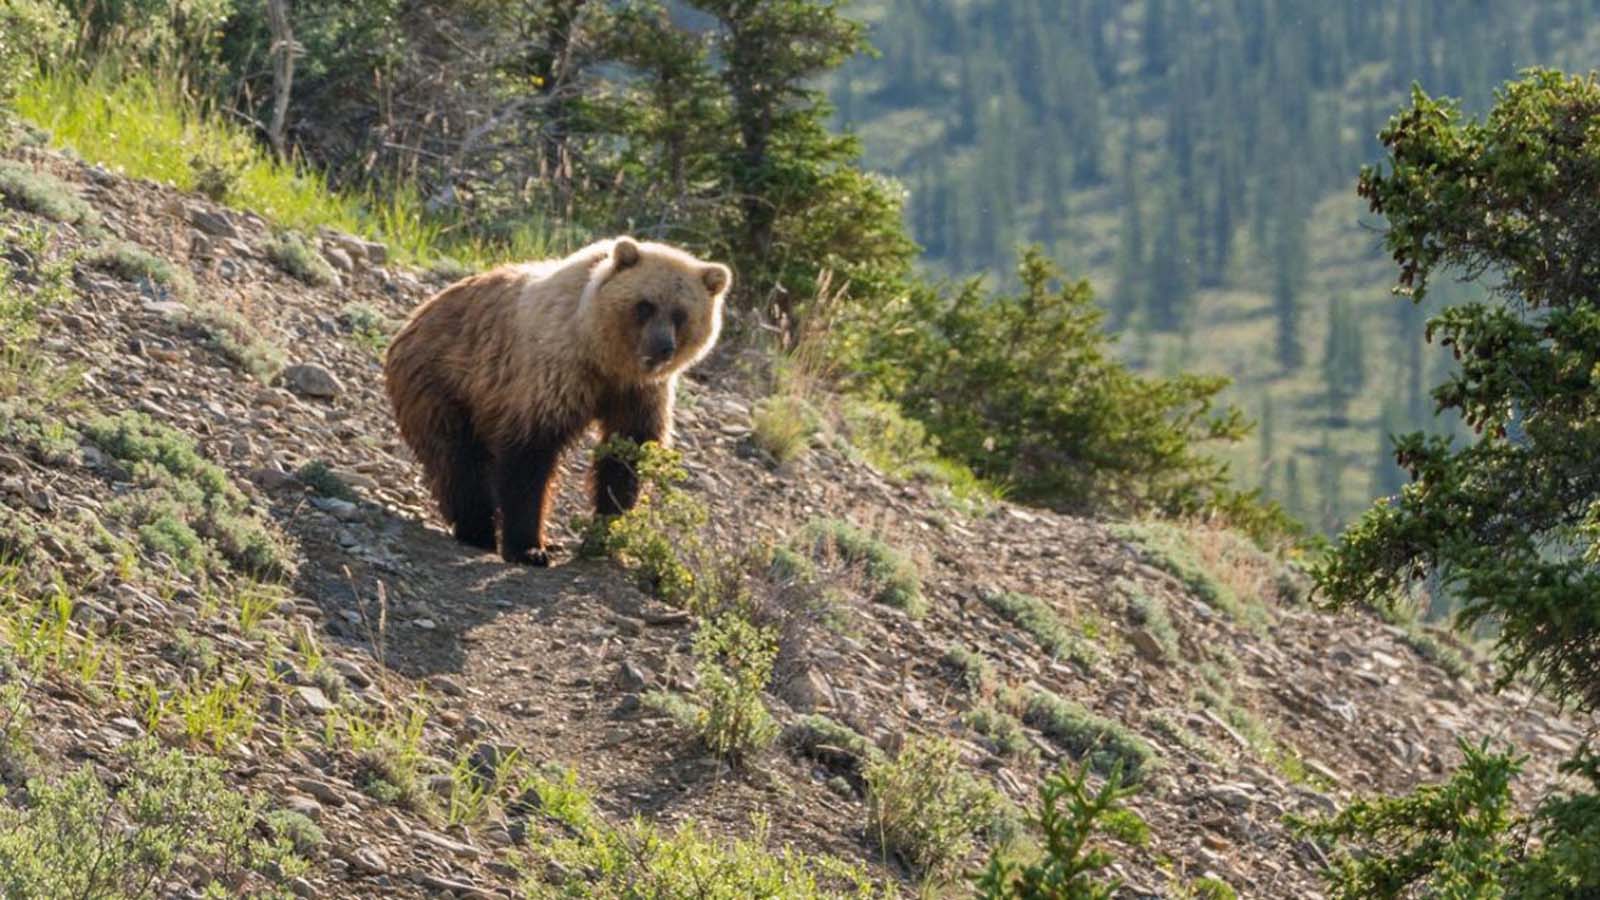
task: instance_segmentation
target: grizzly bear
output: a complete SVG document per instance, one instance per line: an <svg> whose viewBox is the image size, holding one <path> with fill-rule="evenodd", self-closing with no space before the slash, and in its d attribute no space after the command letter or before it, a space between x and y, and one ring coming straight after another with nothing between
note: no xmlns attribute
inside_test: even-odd
<svg viewBox="0 0 1600 900"><path fill-rule="evenodd" d="M670 444L676 376L706 356L720 332L723 300L733 278L727 266L700 260L672 246L622 237L593 244L562 260L507 265L454 283L419 306L390 345L385 362L386 386L402 437L420 461L434 501L458 541L487 550L495 550L495 517L498 512L501 556L507 561L543 566L550 562L544 534L554 475L564 449L597 422L603 436ZM592 470L593 503L598 514L614 515L633 507L640 493L637 475L628 463L603 455Z"/></svg>

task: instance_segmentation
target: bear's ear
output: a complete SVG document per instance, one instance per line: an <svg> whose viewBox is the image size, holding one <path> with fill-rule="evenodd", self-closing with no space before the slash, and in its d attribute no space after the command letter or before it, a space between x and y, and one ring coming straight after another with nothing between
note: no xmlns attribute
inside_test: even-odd
<svg viewBox="0 0 1600 900"><path fill-rule="evenodd" d="M621 270L631 267L639 262L641 257L641 250L637 243L630 238L624 237L616 240L612 248L612 255L615 270Z"/></svg>
<svg viewBox="0 0 1600 900"><path fill-rule="evenodd" d="M731 280L731 272L727 267L719 264L710 264L702 270L702 279L709 292L713 295L721 293L729 287Z"/></svg>

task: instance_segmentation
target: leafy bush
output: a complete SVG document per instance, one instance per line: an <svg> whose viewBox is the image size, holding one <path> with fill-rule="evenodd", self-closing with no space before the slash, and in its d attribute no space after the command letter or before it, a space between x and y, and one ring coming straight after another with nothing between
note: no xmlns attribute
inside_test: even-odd
<svg viewBox="0 0 1600 900"><path fill-rule="evenodd" d="M956 681L970 693L981 695L992 692L997 684L997 677L991 664L978 653L962 646L950 646L941 657L941 667L955 676Z"/></svg>
<svg viewBox="0 0 1600 900"><path fill-rule="evenodd" d="M647 702L665 711L686 728L692 731L714 755L734 761L744 760L769 747L779 730L763 699L777 650L774 633L755 627L735 614L702 624L694 642L698 683L690 699L654 692L645 698Z"/></svg>
<svg viewBox="0 0 1600 900"><path fill-rule="evenodd" d="M1019 266L1020 294L992 294L975 279L953 288L916 285L885 302L844 306L830 312L837 318L830 352L841 371L853 372L861 388L891 399L938 438L941 451L967 462L981 477L1007 484L1017 496L1065 509L1150 510L1187 515L1225 504L1233 495L1225 465L1203 449L1205 443L1238 441L1249 429L1236 408L1215 408L1226 379L1194 376L1154 379L1137 376L1115 357L1086 281L1056 285L1061 273L1036 248L1023 253Z"/></svg>
<svg viewBox="0 0 1600 900"><path fill-rule="evenodd" d="M797 540L813 558L826 559L835 557L847 564L862 566L866 577L876 589L874 599L878 602L903 610L914 618L926 611L926 601L922 594L920 577L913 563L887 543L852 524L839 519L818 519L809 523L801 530Z"/></svg>
<svg viewBox="0 0 1600 900"><path fill-rule="evenodd" d="M287 273L311 286L327 286L339 281L337 273L311 242L294 232L286 231L273 237L266 242L264 249L267 257Z"/></svg>
<svg viewBox="0 0 1600 900"><path fill-rule="evenodd" d="M1013 758L1026 762L1036 759L1037 753L1020 721L1010 714L987 702L970 710L963 716L963 720L975 731L993 742L999 755Z"/></svg>
<svg viewBox="0 0 1600 900"><path fill-rule="evenodd" d="M1522 768L1523 760L1461 741L1464 762L1445 784L1422 786L1406 796L1359 799L1332 817L1316 820L1295 819L1299 831L1334 845L1334 860L1324 875L1335 900L1412 895L1529 898L1587 896L1600 888L1600 803L1593 792L1548 798L1539 808L1536 827L1518 814L1510 783ZM1600 786L1600 759L1590 756L1566 765L1566 771L1583 776L1592 789ZM1538 844L1527 841L1530 830L1540 836Z"/></svg>
<svg viewBox="0 0 1600 900"><path fill-rule="evenodd" d="M1049 604L1034 596L1013 592L982 591L979 595L983 602L1007 621L1020 627L1033 637L1045 651L1056 657L1066 657L1085 664L1092 662L1094 652L1063 623Z"/></svg>
<svg viewBox="0 0 1600 900"><path fill-rule="evenodd" d="M1102 880L1099 874L1115 861L1107 849L1090 843L1102 834L1139 847L1148 842L1148 827L1123 804L1135 790L1123 786L1119 771L1113 771L1097 792L1088 787L1089 765L1081 765L1075 773L1064 767L1042 782L1038 810L1028 816L1028 824L1038 831L1042 844L1037 861L1023 865L1000 853L993 854L986 868L976 880L977 896L986 900L1110 900L1121 885L1120 879Z"/></svg>
<svg viewBox="0 0 1600 900"><path fill-rule="evenodd" d="M283 875L304 870L304 865L286 844L271 844L251 837L260 804L233 789L224 779L221 760L160 751L152 742L140 742L127 751L128 768L113 794L88 765L54 782L38 779L30 781L24 806L0 805L0 892L9 897L143 898L167 895L168 880L175 876L203 874L209 889L232 893L233 880L253 868L275 867Z"/></svg>
<svg viewBox="0 0 1600 900"><path fill-rule="evenodd" d="M180 300L189 301L195 296L195 284L188 272L130 242L117 240L105 243L89 253L85 258L86 263L129 281L144 279L168 289Z"/></svg>
<svg viewBox="0 0 1600 900"><path fill-rule="evenodd" d="M1037 691L1026 699L1022 718L1076 758L1085 759L1094 771L1107 776L1118 770L1128 783L1137 783L1159 763L1149 745L1122 725L1093 713L1076 703L1049 692Z"/></svg>
<svg viewBox="0 0 1600 900"><path fill-rule="evenodd" d="M882 750L854 729L827 716L819 714L810 714L801 718L785 732L785 743L801 753L819 759L825 754L845 754L850 760L849 767L852 772L863 772L870 764L883 761L884 754Z"/></svg>
<svg viewBox="0 0 1600 900"><path fill-rule="evenodd" d="M207 568L213 552L242 574L277 580L286 576L293 565L284 539L256 512L219 466L203 459L187 436L138 412L126 412L116 417L100 416L85 425L84 436L114 458L132 467L132 475L144 490L116 501L108 509L132 520L149 550L168 553L194 571Z"/></svg>
<svg viewBox="0 0 1600 900"><path fill-rule="evenodd" d="M356 500L356 495L352 488L342 480L329 464L322 460L313 460L301 466L295 473L296 479L320 496L351 501Z"/></svg>
<svg viewBox="0 0 1600 900"><path fill-rule="evenodd" d="M708 518L704 505L680 488L687 477L678 452L649 441L642 446L626 440L614 439L596 448L597 457L608 454L635 468L642 490L636 507L618 516L579 520L578 529L584 538L580 554L590 558L609 555L637 574L644 588L667 602L688 608L704 587L697 577L697 570L708 570L710 557L699 535Z"/></svg>
<svg viewBox="0 0 1600 900"><path fill-rule="evenodd" d="M999 804L995 793L972 778L960 765L957 746L946 739L910 738L895 759L875 762L866 771L869 832L885 851L897 855L916 871L938 879L952 874L973 850L975 836L990 823Z"/></svg>
<svg viewBox="0 0 1600 900"><path fill-rule="evenodd" d="M233 364L263 382L267 382L286 365L284 351L265 337L253 322L240 313L217 302L205 302L192 305L187 313L189 321L208 335L218 351Z"/></svg>
<svg viewBox="0 0 1600 900"><path fill-rule="evenodd" d="M982 512L1006 495L1005 487L979 478L967 464L940 454L938 442L919 421L907 417L897 404L885 400L848 396L840 404L843 432L851 448L859 452L872 466L891 476L942 486L950 503L969 512Z"/></svg>
<svg viewBox="0 0 1600 900"><path fill-rule="evenodd" d="M100 225L100 216L71 186L49 174L37 172L22 164L8 160L0 160L0 198L11 205L57 222L94 229Z"/></svg>
<svg viewBox="0 0 1600 900"><path fill-rule="evenodd" d="M1470 671L1469 665L1461 653L1438 636L1421 626L1414 625L1404 631L1401 640L1409 646L1421 657L1437 666L1451 676L1457 678L1465 677Z"/></svg>

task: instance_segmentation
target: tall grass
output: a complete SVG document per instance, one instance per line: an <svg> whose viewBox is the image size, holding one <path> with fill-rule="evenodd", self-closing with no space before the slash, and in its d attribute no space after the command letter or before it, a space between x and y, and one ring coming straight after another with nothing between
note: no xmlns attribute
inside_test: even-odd
<svg viewBox="0 0 1600 900"><path fill-rule="evenodd" d="M173 85L143 73L112 73L102 70L87 74L64 70L37 76L22 86L14 104L19 115L50 132L52 142L126 175L168 183L182 190L195 190L201 168L221 169L229 174L225 204L253 211L281 226L308 231L324 226L382 241L400 261L424 266L449 258L474 268L503 260L538 258L561 253L575 242L575 236L561 232L536 215L496 240L472 233L461 220L429 214L415 185L402 183L362 192L334 190L319 172L274 159L253 137L250 130L204 108Z"/></svg>

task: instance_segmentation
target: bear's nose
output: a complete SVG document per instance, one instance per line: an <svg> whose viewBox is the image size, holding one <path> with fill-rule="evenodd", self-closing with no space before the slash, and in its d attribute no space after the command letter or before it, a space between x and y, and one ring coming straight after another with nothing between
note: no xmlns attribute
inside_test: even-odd
<svg viewBox="0 0 1600 900"><path fill-rule="evenodd" d="M675 351L675 342L671 337L651 339L648 344L646 350L646 360L655 366L665 362L671 358Z"/></svg>

